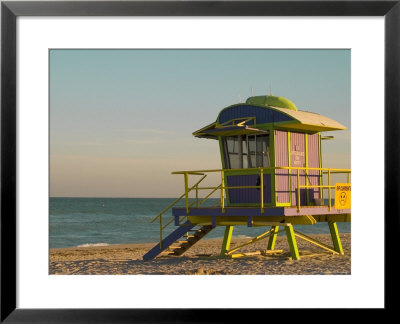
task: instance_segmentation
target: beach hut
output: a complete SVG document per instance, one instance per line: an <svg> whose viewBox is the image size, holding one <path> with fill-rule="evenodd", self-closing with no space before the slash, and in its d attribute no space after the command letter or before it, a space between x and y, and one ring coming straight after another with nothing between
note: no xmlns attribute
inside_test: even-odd
<svg viewBox="0 0 400 324"><path fill-rule="evenodd" d="M344 130L345 126L327 117L311 112L298 110L295 104L288 99L271 95L249 97L246 102L232 105L221 110L216 121L194 132L193 135L199 138L215 140L219 143L222 168L214 170L176 171L172 174L182 174L184 179L183 194L156 217L152 221L159 221L160 231L160 242L142 258L149 260L161 255L181 255L217 226L225 226L225 233L221 249L221 257L237 257L249 254L237 252L244 246L268 238L265 250L253 252L260 254L273 252L277 234L284 230L287 236L292 259L299 259L299 253L295 238L303 239L332 253L343 254L336 222L351 222L351 196L350 169L323 168L321 143L332 136L322 136L321 132ZM295 225L312 225L321 222L327 223L331 234L333 246L329 246L295 230ZM250 240L241 246L230 249L230 243L234 226L266 227L268 231ZM202 181L211 173L218 173L220 181L214 186L201 186ZM215 193L219 194L218 205L205 207L204 202ZM178 227L171 233L163 237L167 227L172 224ZM163 214L171 207L173 219L166 220ZM182 198L186 207L175 207ZM204 198L199 198L199 191L208 191ZM200 177L193 185L189 185L193 177Z"/></svg>

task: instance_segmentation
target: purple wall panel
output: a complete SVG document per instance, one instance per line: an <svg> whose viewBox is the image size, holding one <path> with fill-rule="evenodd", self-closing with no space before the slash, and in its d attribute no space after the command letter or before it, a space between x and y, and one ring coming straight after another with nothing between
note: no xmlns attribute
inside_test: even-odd
<svg viewBox="0 0 400 324"><path fill-rule="evenodd" d="M230 203L236 203L234 204L243 203L260 203L260 198L261 194L259 189L253 188L248 188L246 189L228 189ZM227 176L227 180L228 186L253 186L258 185L258 175L243 175ZM264 204L271 203L271 174L264 174Z"/></svg>
<svg viewBox="0 0 400 324"><path fill-rule="evenodd" d="M249 117L252 116L256 117L257 124L266 123L271 123L275 122L288 121L294 119L278 111L265 107L261 107L249 105L238 105L226 109L221 112L218 118L219 123L223 123L231 120L235 118ZM250 125L253 124L251 121Z"/></svg>
<svg viewBox="0 0 400 324"><path fill-rule="evenodd" d="M319 138L318 134L312 134L314 135L308 134L308 167L319 168ZM308 173L308 180L310 185L320 185L320 172L315 170L314 171L310 170ZM309 198L310 202L314 202L314 198L320 198L320 188L310 188L309 191Z"/></svg>
<svg viewBox="0 0 400 324"><path fill-rule="evenodd" d="M306 167L305 162L306 162L305 157L305 134L301 133L291 132L290 135L290 139L291 145L290 149L291 159L291 167ZM297 205L297 170L292 170L292 177L291 181L292 187L292 204L293 206ZM300 204L305 206L306 202L306 189L300 189ZM305 172L300 169L300 185L305 185Z"/></svg>
<svg viewBox="0 0 400 324"><path fill-rule="evenodd" d="M275 164L278 168L280 166L285 167L289 166L288 162L288 133L285 131L275 130ZM276 170L276 185L277 203L289 203L289 170Z"/></svg>

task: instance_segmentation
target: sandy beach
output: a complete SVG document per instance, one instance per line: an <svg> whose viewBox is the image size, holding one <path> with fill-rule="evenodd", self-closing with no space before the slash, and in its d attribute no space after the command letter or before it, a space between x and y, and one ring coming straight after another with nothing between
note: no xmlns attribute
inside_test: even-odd
<svg viewBox="0 0 400 324"><path fill-rule="evenodd" d="M335 255L303 240L297 239L300 256L300 260L291 260L286 237L278 236L275 247L276 253L247 256L239 258L218 258L223 239L205 239L199 242L181 256L169 256L161 257L151 261L143 261L142 256L156 243L114 245L91 247L81 247L50 249L49 274L56 275L132 275L147 274L158 275L162 274L177 275L294 275L351 275L351 233L340 234L344 255ZM246 252L266 249L267 240L263 240L241 249L237 252ZM332 246L330 235L325 234L309 235L322 242ZM232 238L231 248L249 240L245 238Z"/></svg>

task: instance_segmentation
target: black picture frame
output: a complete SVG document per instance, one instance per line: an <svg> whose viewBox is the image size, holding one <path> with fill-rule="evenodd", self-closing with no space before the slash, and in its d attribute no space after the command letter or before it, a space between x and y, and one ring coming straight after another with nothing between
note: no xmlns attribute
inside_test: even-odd
<svg viewBox="0 0 400 324"><path fill-rule="evenodd" d="M393 237L399 234L399 178L399 163L400 147L399 143L400 115L400 64L400 0L390 1L267 1L165 1L1 1L1 270L1 323L124 323L171 322L178 323L223 322L234 321L245 310L233 309L214 309L211 313L202 309L57 309L16 309L17 292L16 281L16 193L17 187L16 162L16 141L17 137L16 120L16 46L17 40L16 19L20 16L383 16L385 20L385 151L385 180L385 310L392 309L395 299L394 294L396 287L391 279L398 281L394 273L396 267L389 267L388 263L392 256L396 256L396 246L391 244ZM265 309L253 310L252 316L264 315Z"/></svg>

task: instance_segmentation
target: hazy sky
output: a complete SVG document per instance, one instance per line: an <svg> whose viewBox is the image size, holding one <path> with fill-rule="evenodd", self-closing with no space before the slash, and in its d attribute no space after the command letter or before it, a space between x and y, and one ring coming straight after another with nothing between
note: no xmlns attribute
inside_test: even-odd
<svg viewBox="0 0 400 324"><path fill-rule="evenodd" d="M336 139L323 142L323 167L350 168L350 97L350 50L50 50L50 196L58 197L175 197L183 193L183 175L171 175L171 171L221 168L218 142L214 140L196 139L191 133L215 121L220 110L225 107L239 102L239 95L243 102L250 96L252 86L254 95L268 95L270 83L273 95L285 97L293 101L298 109L312 111L331 118L348 127L347 131L327 132L323 135L333 135Z"/></svg>

